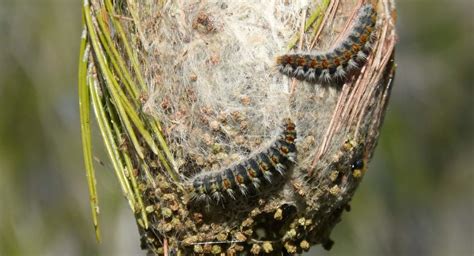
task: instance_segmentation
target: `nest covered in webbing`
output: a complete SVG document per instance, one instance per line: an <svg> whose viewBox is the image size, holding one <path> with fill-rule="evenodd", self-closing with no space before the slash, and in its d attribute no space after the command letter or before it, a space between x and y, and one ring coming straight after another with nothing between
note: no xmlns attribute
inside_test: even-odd
<svg viewBox="0 0 474 256"><path fill-rule="evenodd" d="M108 93L111 82L105 79L93 44L89 70L99 87L106 106L105 111L115 118L116 141L122 141L122 153L126 154L117 160L129 171L123 180L136 182L133 192L137 203L133 205L142 239L142 247L152 254L184 253L209 254L292 254L308 250L312 244L321 244L328 250L333 243L329 237L331 230L340 219L364 174L375 147L389 95L394 69L392 56L395 42L393 3L382 0L375 4L378 14L378 25L372 52L362 70L342 83L322 85L296 81L283 76L275 69L275 57L290 51L323 51L330 48L350 29L353 15L362 4L345 1L232 1L216 0L211 1L127 1L108 10L110 17L121 24L138 60L145 89L138 89L139 94L124 93L131 102L138 102L139 116L146 123L154 119L159 125L143 125L152 133L157 126L166 143L166 147L158 143L157 151L145 137L129 138L129 130L114 102L113 92ZM222 198L219 202L203 201L201 205L193 204L189 192L194 177L203 173L216 173L244 161L267 146L278 133L281 120L289 117L296 123L297 160L278 182L268 184L254 193ZM105 19L99 2L91 1L91 11L97 29L102 27L97 20ZM115 30L105 31L109 33L120 53L128 48ZM114 79L124 89L128 85L115 74ZM124 64L131 69L132 63L124 57ZM137 76L138 70L130 73Z"/></svg>

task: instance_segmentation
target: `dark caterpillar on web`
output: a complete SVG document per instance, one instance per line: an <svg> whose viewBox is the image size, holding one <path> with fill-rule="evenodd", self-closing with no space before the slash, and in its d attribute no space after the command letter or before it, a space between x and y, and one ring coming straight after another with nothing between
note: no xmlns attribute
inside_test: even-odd
<svg viewBox="0 0 474 256"><path fill-rule="evenodd" d="M326 52L294 54L288 54L277 57L276 63L280 72L285 75L310 82L315 83L325 83L339 80L343 82L347 75L363 66L371 50L373 43L375 26L376 26L377 13L370 3L362 6L357 15L355 23L346 36L339 44Z"/></svg>
<svg viewBox="0 0 474 256"><path fill-rule="evenodd" d="M292 164L296 161L296 149L295 140L297 136L296 132L295 125L291 119L285 118L283 121L282 133L266 148L252 155L246 159L232 166L216 172L210 172L199 174L192 178L190 182L187 186L190 193L190 203L197 203L202 202L207 206L210 204L223 204L226 199L236 199L240 196L246 196L258 194L266 186L272 185L277 175L284 176L287 172Z"/></svg>

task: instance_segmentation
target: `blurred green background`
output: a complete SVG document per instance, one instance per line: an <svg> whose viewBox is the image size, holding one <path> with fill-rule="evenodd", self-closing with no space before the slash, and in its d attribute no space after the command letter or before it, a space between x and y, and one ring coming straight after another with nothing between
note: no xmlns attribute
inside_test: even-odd
<svg viewBox="0 0 474 256"><path fill-rule="evenodd" d="M352 203L352 211L343 215L343 220L335 229L332 236L336 243L330 253L316 247L310 255L453 255L462 256L474 255L474 207L473 192L474 138L473 94L474 80L474 0L399 0L399 42L397 50L398 71L378 148L369 170ZM76 76L81 22L80 10L82 1L68 0L0 0L0 255L144 255L139 248L138 233L131 213L120 193L119 186L103 152L100 135L95 131L93 138L96 142L96 157L105 161L105 165L97 165L98 184L103 241L100 245L95 242L89 207L87 187L81 152Z"/></svg>

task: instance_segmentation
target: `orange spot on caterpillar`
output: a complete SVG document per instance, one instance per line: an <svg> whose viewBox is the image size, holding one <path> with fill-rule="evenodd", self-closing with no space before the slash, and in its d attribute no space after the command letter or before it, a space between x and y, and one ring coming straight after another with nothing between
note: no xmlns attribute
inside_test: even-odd
<svg viewBox="0 0 474 256"><path fill-rule="evenodd" d="M269 170L269 166L263 162L261 161L259 161L259 166L262 171L264 171L264 172Z"/></svg>
<svg viewBox="0 0 474 256"><path fill-rule="evenodd" d="M344 60L347 61L352 58L352 52L350 51L345 51L343 55L344 56Z"/></svg>
<svg viewBox="0 0 474 256"><path fill-rule="evenodd" d="M305 66L306 64L306 59L304 57L301 57L297 58L297 62L296 60L297 65L301 66Z"/></svg>
<svg viewBox="0 0 474 256"><path fill-rule="evenodd" d="M359 44L354 44L351 49L352 56L353 55L354 55L363 47Z"/></svg>
<svg viewBox="0 0 474 256"><path fill-rule="evenodd" d="M313 68L314 68L318 67L319 63L316 59L312 59L310 62L310 67Z"/></svg>
<svg viewBox="0 0 474 256"><path fill-rule="evenodd" d="M289 143L294 143L295 139L296 138L292 135L289 134L285 136L286 141Z"/></svg>
<svg viewBox="0 0 474 256"><path fill-rule="evenodd" d="M327 69L329 67L329 63L327 59L325 59L321 61L321 66L325 69Z"/></svg>
<svg viewBox="0 0 474 256"><path fill-rule="evenodd" d="M281 152L285 154L285 155L289 153L289 149L287 147L283 146L281 146L280 149Z"/></svg>
<svg viewBox="0 0 474 256"><path fill-rule="evenodd" d="M254 169L250 168L248 168L247 171L247 173L250 177L255 178L257 177L257 173Z"/></svg>
<svg viewBox="0 0 474 256"><path fill-rule="evenodd" d="M222 184L223 184L223 188L225 189L228 189L232 187L232 184L229 179L223 179Z"/></svg>
<svg viewBox="0 0 474 256"><path fill-rule="evenodd" d="M240 175L236 175L235 177L238 184L244 184L244 177Z"/></svg>
<svg viewBox="0 0 474 256"><path fill-rule="evenodd" d="M369 35L365 34L362 34L360 38L361 42L365 42L364 43L368 41Z"/></svg>

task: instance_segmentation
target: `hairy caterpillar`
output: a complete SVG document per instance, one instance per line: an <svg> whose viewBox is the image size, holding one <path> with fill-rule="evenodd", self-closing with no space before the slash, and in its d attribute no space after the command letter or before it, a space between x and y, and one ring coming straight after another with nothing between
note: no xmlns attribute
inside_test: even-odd
<svg viewBox="0 0 474 256"><path fill-rule="evenodd" d="M268 147L257 153L252 154L250 157L232 166L216 172L199 174L192 178L188 186L191 198L191 202L203 202L207 205L212 202L219 203L223 203L226 198L235 199L240 195L245 196L261 191L263 186L272 184L276 175L285 175L291 164L296 161L296 151L295 140L297 135L295 125L291 119L285 118L283 122L282 132Z"/></svg>
<svg viewBox="0 0 474 256"><path fill-rule="evenodd" d="M345 78L350 72L363 66L371 50L373 39L373 32L375 29L377 15L375 10L370 3L362 6L357 15L355 24L350 30L347 36L336 46L326 52L294 54L288 54L277 57L276 63L281 73L290 77L294 77L299 80L304 80L310 82L316 82L323 83Z"/></svg>

